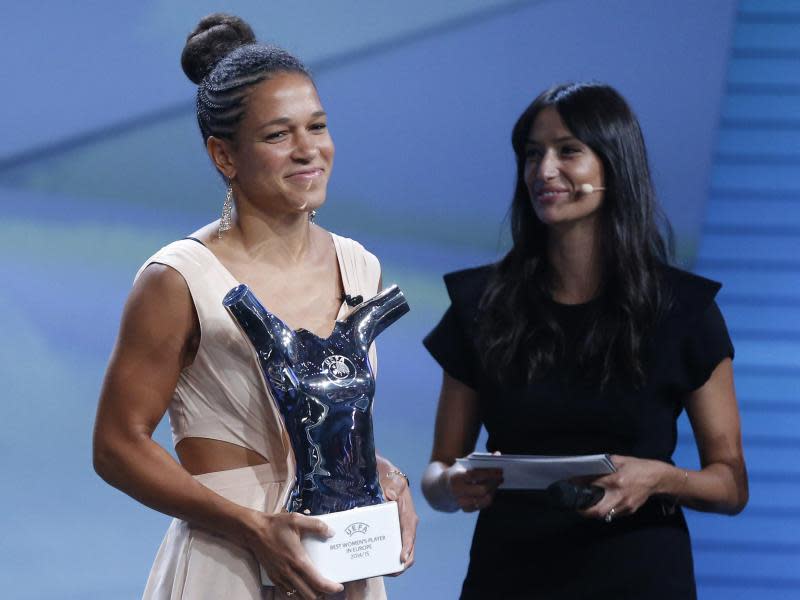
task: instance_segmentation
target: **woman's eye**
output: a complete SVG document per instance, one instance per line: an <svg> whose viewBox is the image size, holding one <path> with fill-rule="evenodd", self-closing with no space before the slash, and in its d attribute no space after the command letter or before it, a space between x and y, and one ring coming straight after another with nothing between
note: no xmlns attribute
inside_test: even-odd
<svg viewBox="0 0 800 600"><path fill-rule="evenodd" d="M566 146L561 149L562 154L567 155L577 154L580 153L581 149L577 147L571 146Z"/></svg>
<svg viewBox="0 0 800 600"><path fill-rule="evenodd" d="M277 131L266 135L265 139L268 141L279 141L283 139L287 134L287 132L285 131Z"/></svg>
<svg viewBox="0 0 800 600"><path fill-rule="evenodd" d="M311 130L314 131L322 131L326 129L327 129L327 123L321 122L323 123L316 123L311 126Z"/></svg>
<svg viewBox="0 0 800 600"><path fill-rule="evenodd" d="M541 153L538 149L530 148L525 151L525 156L528 161L532 161L537 160L540 156Z"/></svg>

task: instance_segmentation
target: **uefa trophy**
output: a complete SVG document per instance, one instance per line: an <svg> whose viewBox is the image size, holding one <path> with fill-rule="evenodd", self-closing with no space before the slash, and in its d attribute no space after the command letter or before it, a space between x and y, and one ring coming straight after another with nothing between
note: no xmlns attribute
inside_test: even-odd
<svg viewBox="0 0 800 600"><path fill-rule="evenodd" d="M294 452L296 468L294 485L288 494L285 509L323 519L333 530L335 536L326 540L310 537L303 538L303 543L312 561L323 577L342 582L402 571L399 519L396 502L385 502L379 482L373 434L372 414L375 380L368 356L369 346L380 333L410 310L402 292L395 284L356 306L344 320L337 321L330 336L322 338L304 329L293 330L265 308L246 285L239 285L227 294L222 302L252 344L262 373L281 414Z"/></svg>

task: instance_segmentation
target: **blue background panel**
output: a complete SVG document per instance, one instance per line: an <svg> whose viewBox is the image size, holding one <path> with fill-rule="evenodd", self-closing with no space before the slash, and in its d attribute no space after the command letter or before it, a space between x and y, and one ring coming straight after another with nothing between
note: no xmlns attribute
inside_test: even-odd
<svg viewBox="0 0 800 600"><path fill-rule="evenodd" d="M509 129L533 96L553 83L573 79L603 79L623 91L640 118L648 144L657 191L677 231L681 262L725 283L719 298L737 348L736 373L752 492L751 505L737 518L689 512L701 598L790 598L800 593L795 570L800 554L795 538L800 510L800 472L797 468L800 371L799 287L800 182L797 178L800 82L796 75L800 14L795 2L712 0L702 3L623 0L499 1L373 3L313 0L296 7L254 0L224 3L188 0L149 0L133 5L61 5L36 1L6 6L6 21L19 24L0 40L4 57L0 75L15 86L3 99L10 123L0 142L0 321L6 340L0 347L0 377L5 383L0 412L6 430L0 442L0 465L10 483L0 502L9 523L0 552L0 584L8 598L137 598L168 520L107 486L91 470L91 430L102 373L115 338L121 309L137 267L160 247L217 217L224 192L203 151L193 114L193 89L180 72L178 58L185 34L201 15L222 8L247 17L260 36L295 49L313 68L337 148L336 167L319 223L358 240L381 257L385 282L397 282L408 296L413 311L379 340L381 359L375 417L378 448L411 474L421 522L415 568L387 583L392 598L456 598L465 570L474 516L436 513L427 507L416 485L429 457L440 370L419 345L448 304L440 278L444 272L495 259L507 245L505 216L514 179ZM675 462L696 466L697 454L684 418ZM155 439L171 449L168 427L162 422Z"/></svg>

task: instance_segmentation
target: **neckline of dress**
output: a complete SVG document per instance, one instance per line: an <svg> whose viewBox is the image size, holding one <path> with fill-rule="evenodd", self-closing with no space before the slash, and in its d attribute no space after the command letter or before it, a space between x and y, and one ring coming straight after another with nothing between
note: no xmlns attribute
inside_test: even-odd
<svg viewBox="0 0 800 600"><path fill-rule="evenodd" d="M349 315L342 312L349 306L344 299L340 306L332 328L330 334L324 337L320 336L304 327L297 328L293 328L288 325L285 320L267 307L250 287L250 290L265 310L278 319L290 330L294 333L305 332L323 341L329 339L335 332L340 323L343 323ZM338 267L340 280L344 294L348 295L349 291L344 262L336 235L331 232L327 232L333 244ZM197 238L188 235L185 239L197 242L201 247L205 249L225 275L237 285L242 284L207 245Z"/></svg>

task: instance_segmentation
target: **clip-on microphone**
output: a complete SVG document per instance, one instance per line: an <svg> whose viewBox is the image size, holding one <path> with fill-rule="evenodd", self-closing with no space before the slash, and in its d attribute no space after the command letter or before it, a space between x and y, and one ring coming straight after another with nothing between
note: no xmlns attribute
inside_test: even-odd
<svg viewBox="0 0 800 600"><path fill-rule="evenodd" d="M351 296L345 293L341 298L342 301L346 302L348 306L353 307L357 306L363 302L363 297L360 295L355 296Z"/></svg>

